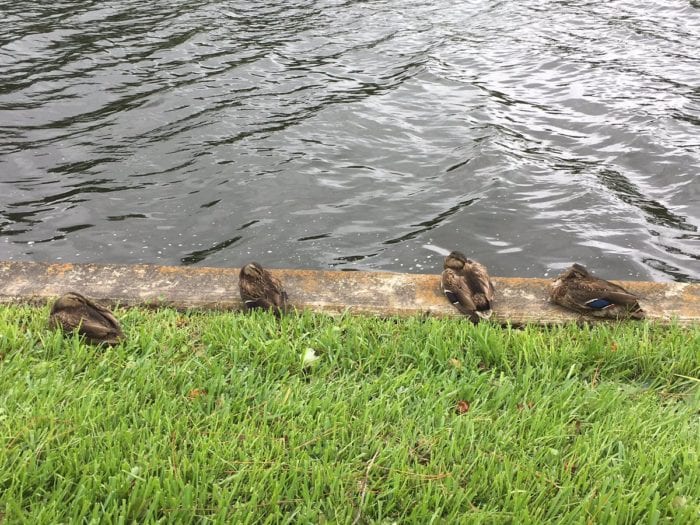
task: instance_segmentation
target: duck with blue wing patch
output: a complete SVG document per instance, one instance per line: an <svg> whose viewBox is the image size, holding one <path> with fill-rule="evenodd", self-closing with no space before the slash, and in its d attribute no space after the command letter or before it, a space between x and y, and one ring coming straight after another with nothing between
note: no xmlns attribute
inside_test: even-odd
<svg viewBox="0 0 700 525"><path fill-rule="evenodd" d="M491 305L493 301L495 290L485 266L475 261L469 259L461 252L453 251L445 259L441 282L443 291L450 302L463 314L469 317L472 322L477 323L480 319L489 319L492 313Z"/></svg>
<svg viewBox="0 0 700 525"><path fill-rule="evenodd" d="M248 310L256 308L271 310L278 317L287 310L287 293L283 288L280 281L274 277L258 263L252 262L242 267L239 274L239 290L241 298L244 304L244 309Z"/></svg>
<svg viewBox="0 0 700 525"><path fill-rule="evenodd" d="M644 313L639 304L637 297L618 285L591 275L586 268L579 264L575 264L558 276L551 286L550 295L550 300L555 303L566 308L597 317L617 319L629 318L640 319L644 318Z"/></svg>

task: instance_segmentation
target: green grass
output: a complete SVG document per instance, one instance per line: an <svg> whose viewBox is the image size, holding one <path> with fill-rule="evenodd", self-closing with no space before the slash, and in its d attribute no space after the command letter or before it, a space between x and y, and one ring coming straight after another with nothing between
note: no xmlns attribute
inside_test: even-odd
<svg viewBox="0 0 700 525"><path fill-rule="evenodd" d="M46 329L47 309L0 306L0 522L41 524L77 522L358 523L700 523L700 328L663 327L645 323L515 330L457 320L330 317L306 313L276 320L269 314L118 310L128 341L112 348L88 347L75 336ZM321 358L305 370L301 356L312 347Z"/></svg>

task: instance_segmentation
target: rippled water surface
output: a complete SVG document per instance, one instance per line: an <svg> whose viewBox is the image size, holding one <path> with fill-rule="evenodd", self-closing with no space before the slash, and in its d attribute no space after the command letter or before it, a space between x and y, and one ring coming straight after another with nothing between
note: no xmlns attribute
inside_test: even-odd
<svg viewBox="0 0 700 525"><path fill-rule="evenodd" d="M254 258L269 266L437 272L443 258L432 250L458 248L487 264L495 276L549 276L575 260L610 278L700 281L700 4L685 0L629 1L331 1L77 1L34 2L0 1L0 259L236 266Z"/></svg>

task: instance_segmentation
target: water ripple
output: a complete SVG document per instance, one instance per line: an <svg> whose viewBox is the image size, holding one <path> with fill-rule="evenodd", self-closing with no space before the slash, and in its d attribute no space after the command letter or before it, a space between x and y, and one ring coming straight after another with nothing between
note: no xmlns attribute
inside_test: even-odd
<svg viewBox="0 0 700 525"><path fill-rule="evenodd" d="M209 0L162 2L98 2L22 3L0 0L4 21L0 42L0 236L4 259L187 264L238 266L253 258L275 266L365 268L429 272L441 269L441 257L425 246L466 251L489 265L495 275L542 276L578 260L613 278L699 281L700 257L700 76L700 12L694 2L633 2L553 1L495 2L304 0L237 3Z"/></svg>

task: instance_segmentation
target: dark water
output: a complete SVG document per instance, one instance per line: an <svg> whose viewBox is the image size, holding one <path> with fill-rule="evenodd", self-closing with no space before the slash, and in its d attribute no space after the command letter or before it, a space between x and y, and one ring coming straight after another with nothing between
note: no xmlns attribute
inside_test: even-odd
<svg viewBox="0 0 700 525"><path fill-rule="evenodd" d="M495 276L544 276L577 260L609 278L699 281L700 273L700 4L687 1L404 1L77 1L36 2L0 0L0 259L237 266L253 258L271 266L437 272L442 258L429 248L459 248L488 265Z"/></svg>

